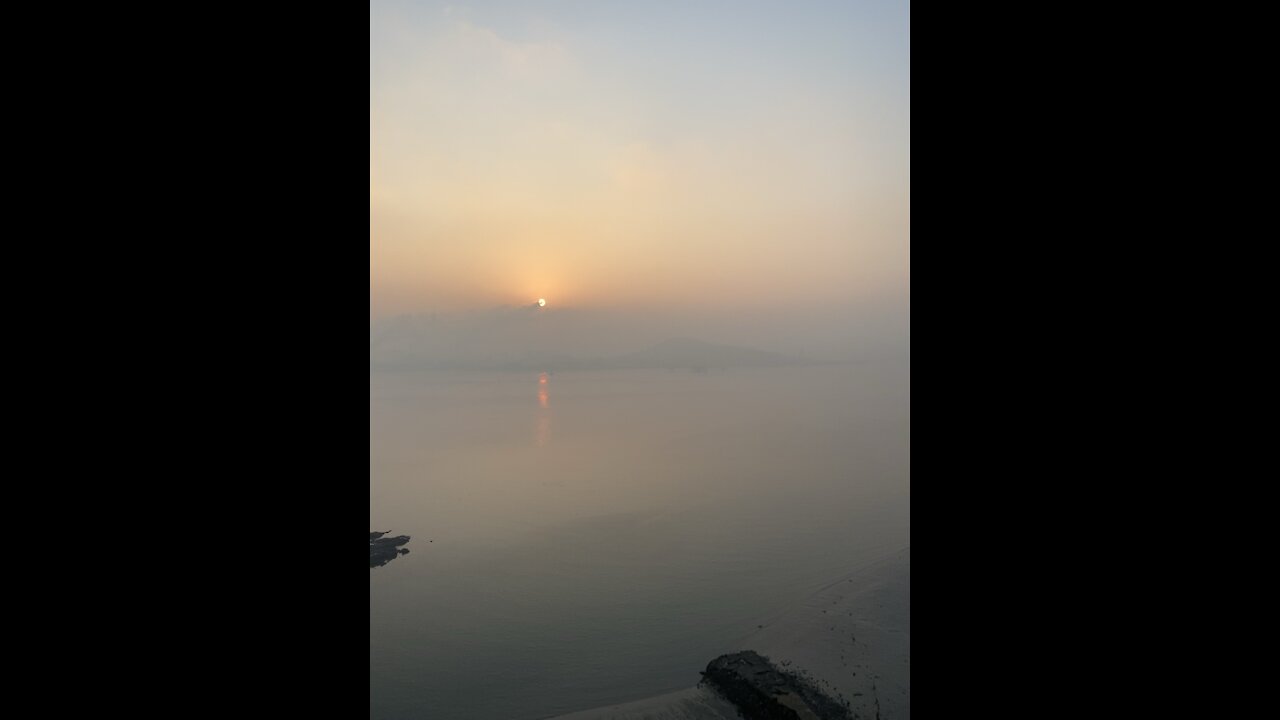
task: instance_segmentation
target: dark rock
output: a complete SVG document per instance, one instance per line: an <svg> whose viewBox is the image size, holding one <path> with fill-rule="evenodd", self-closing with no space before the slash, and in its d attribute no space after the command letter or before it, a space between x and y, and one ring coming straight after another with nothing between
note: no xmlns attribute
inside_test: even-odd
<svg viewBox="0 0 1280 720"><path fill-rule="evenodd" d="M828 696L799 675L780 670L754 651L744 651L719 657L709 663L703 675L707 682L734 705L747 720L847 720L851 717L847 707Z"/></svg>
<svg viewBox="0 0 1280 720"><path fill-rule="evenodd" d="M399 547L408 543L411 538L403 535L389 538L385 538L386 532L370 532L371 568L383 566L400 555L407 554L410 550Z"/></svg>

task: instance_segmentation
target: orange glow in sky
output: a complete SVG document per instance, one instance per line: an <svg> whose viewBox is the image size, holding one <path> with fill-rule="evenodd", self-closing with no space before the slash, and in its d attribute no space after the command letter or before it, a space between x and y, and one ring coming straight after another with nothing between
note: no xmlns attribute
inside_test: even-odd
<svg viewBox="0 0 1280 720"><path fill-rule="evenodd" d="M780 3L721 13L705 4L623 4L617 19L558 9L559 3L497 2L432 6L382 2L371 5L370 143L370 300L373 316L500 306L528 307L528 297L555 294L558 310L608 307L658 309L788 307L857 303L875 306L885 297L905 296L909 274L909 5L837 2L799 13Z"/></svg>

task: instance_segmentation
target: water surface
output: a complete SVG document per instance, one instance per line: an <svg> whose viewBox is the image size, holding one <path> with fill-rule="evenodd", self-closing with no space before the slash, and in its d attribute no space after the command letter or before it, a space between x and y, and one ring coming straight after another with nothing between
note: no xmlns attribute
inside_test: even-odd
<svg viewBox="0 0 1280 720"><path fill-rule="evenodd" d="M411 553L371 572L370 620L371 719L409 718L539 718L681 690L698 681L697 671L778 614L859 563L908 546L909 371L903 367L825 366L695 372L627 371L560 373L373 373L370 377L370 529L412 536Z"/></svg>

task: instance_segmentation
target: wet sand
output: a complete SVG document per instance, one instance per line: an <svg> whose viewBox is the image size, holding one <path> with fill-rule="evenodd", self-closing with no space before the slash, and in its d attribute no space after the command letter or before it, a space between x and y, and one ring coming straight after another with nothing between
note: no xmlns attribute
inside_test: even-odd
<svg viewBox="0 0 1280 720"><path fill-rule="evenodd" d="M910 720L910 553L908 548L865 565L832 582L798 604L783 610L734 648L725 651L754 650L785 669L802 674L834 698L847 702L855 719ZM739 717L735 708L707 687L696 687L635 701L560 716L557 720L715 720ZM703 668L690 668L691 675Z"/></svg>
<svg viewBox="0 0 1280 720"><path fill-rule="evenodd" d="M827 692L848 702L855 717L909 720L910 714L910 557L908 549L871 564L825 587L753 635L742 647L752 649L791 669L807 673Z"/></svg>
<svg viewBox="0 0 1280 720"><path fill-rule="evenodd" d="M705 687L695 687L628 703L608 706L560 716L553 720L667 720L739 720L740 716L733 705L713 691Z"/></svg>

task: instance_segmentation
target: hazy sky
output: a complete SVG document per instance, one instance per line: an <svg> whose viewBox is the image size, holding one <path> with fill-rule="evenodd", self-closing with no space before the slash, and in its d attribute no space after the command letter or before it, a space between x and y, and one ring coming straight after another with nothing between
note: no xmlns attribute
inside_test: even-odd
<svg viewBox="0 0 1280 720"><path fill-rule="evenodd" d="M816 2L533 0L440 3L371 1L370 104L370 211L371 316L526 304L544 296L551 307L712 312L723 308L793 310L906 303L909 271L909 7L906 2L866 0Z"/></svg>

